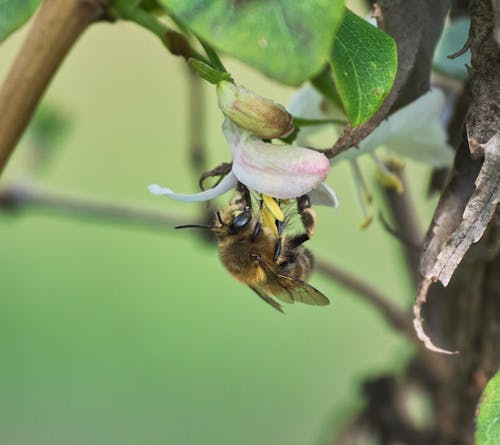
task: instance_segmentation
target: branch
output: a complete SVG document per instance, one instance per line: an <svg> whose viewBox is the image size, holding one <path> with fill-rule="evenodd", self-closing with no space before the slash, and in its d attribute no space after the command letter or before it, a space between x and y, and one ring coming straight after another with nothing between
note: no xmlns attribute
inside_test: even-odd
<svg viewBox="0 0 500 445"><path fill-rule="evenodd" d="M0 108L1 112L0 127L0 174L5 166L16 144L29 121L41 97L64 58L77 39L91 23L103 16L103 0L46 0L42 5L28 34L0 90Z"/></svg>
<svg viewBox="0 0 500 445"><path fill-rule="evenodd" d="M119 18L131 21L149 30L153 33L160 39L162 43L172 55L183 57L187 62L190 57L196 58L210 65L210 61L193 48L186 37L180 33L171 29L167 25L150 13L140 8L140 5L136 5L124 3L120 3L112 7Z"/></svg>
<svg viewBox="0 0 500 445"><path fill-rule="evenodd" d="M65 194L60 193L41 188L32 184L12 184L0 190L0 210L15 212L30 208L46 210L72 219L85 218L97 218L121 224L141 225L153 229L161 229L170 228L182 224L184 220L168 213L153 211L142 208L123 205ZM315 264L318 271L356 293L375 306L395 329L408 337L413 338L413 333L411 321L407 314L387 300L385 296L362 281L335 266L318 258Z"/></svg>
<svg viewBox="0 0 500 445"><path fill-rule="evenodd" d="M387 168L392 172L397 175L403 185L403 193L397 193L394 189L383 188L383 195L387 202L398 233L402 234L407 242L404 243L405 258L410 274L415 285L418 281L419 276L418 272L420 248L416 249L415 246L421 246L424 236L419 221L418 213L411 198L409 191L409 187L403 170L396 168L392 165L386 164Z"/></svg>
<svg viewBox="0 0 500 445"><path fill-rule="evenodd" d="M466 125L470 150L473 158L477 159L483 156L487 142L500 130L500 111L499 107L500 99L500 48L495 38L494 32L495 28L492 0L470 0L470 7L471 16L470 37L471 61L471 105L466 118Z"/></svg>
<svg viewBox="0 0 500 445"><path fill-rule="evenodd" d="M171 228L184 222L181 218L170 214L141 208L107 202L99 202L92 198L87 198L55 192L30 184L12 184L0 190L0 210L15 212L31 208L45 210L73 219L84 218L97 218L121 224L141 225L153 229L162 229Z"/></svg>
<svg viewBox="0 0 500 445"><path fill-rule="evenodd" d="M448 8L448 0L377 0L374 16L377 20L379 27L395 39L398 49L398 69L394 83L391 90L381 106L368 122L355 128L348 127L331 148L323 151L326 156L331 158L356 145L370 134L389 114L406 105L426 92L430 85L430 74L434 49L441 33Z"/></svg>
<svg viewBox="0 0 500 445"><path fill-rule="evenodd" d="M316 259L315 263L315 267L317 271L337 282L346 288L354 292L365 300L373 305L383 316L386 320L394 329L413 341L415 341L415 337L412 325L412 321L408 313L402 310L388 300L387 297L366 283L333 265L321 259Z"/></svg>

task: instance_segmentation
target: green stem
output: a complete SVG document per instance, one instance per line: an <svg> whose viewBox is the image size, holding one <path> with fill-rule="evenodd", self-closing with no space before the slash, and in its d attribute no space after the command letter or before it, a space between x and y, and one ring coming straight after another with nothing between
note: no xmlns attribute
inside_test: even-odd
<svg viewBox="0 0 500 445"><path fill-rule="evenodd" d="M312 126L328 124L341 125L347 125L348 122L344 120L338 119L309 119L305 118L293 117L293 122L295 126L299 127Z"/></svg>
<svg viewBox="0 0 500 445"><path fill-rule="evenodd" d="M178 55L183 57L187 60L191 57L202 61L209 65L213 65L207 58L197 51L190 45L185 36L171 29L153 15L146 11L137 7L133 8L128 8L117 6L115 7L118 16L123 19L132 21L154 33L161 41L168 50L174 55Z"/></svg>
<svg viewBox="0 0 500 445"><path fill-rule="evenodd" d="M130 10L123 10L119 11L121 17L128 20L133 21L143 27L148 29L155 34L164 42L166 34L171 30L168 27L155 17L147 12L139 8L135 8Z"/></svg>

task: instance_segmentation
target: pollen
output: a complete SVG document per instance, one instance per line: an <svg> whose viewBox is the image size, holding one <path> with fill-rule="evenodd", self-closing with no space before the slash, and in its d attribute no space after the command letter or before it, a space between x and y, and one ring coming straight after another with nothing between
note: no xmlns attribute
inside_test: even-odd
<svg viewBox="0 0 500 445"><path fill-rule="evenodd" d="M264 200L264 205L274 217L277 221L283 222L284 220L284 216L283 212L278 204L275 199L268 195L263 194L262 196L263 202Z"/></svg>

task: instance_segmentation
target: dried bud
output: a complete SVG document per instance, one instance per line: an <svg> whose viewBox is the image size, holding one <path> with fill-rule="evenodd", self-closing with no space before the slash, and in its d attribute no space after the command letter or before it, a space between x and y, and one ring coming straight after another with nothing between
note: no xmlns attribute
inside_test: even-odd
<svg viewBox="0 0 500 445"><path fill-rule="evenodd" d="M271 100L258 95L249 90L226 81L222 81L217 85L217 89L219 106L224 114L236 124L240 127L264 139L269 139L283 137L287 136L293 129L292 116L286 111L284 107L276 103Z"/></svg>

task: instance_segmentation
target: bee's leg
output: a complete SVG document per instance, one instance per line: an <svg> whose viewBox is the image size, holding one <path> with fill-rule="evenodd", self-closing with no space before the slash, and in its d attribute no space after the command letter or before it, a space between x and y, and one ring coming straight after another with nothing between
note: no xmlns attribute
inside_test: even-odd
<svg viewBox="0 0 500 445"><path fill-rule="evenodd" d="M278 234L278 239L275 246L273 261L274 259L275 263L278 259L281 253L283 241L282 235L284 227L284 222L282 221L276 220L275 223L277 228Z"/></svg>
<svg viewBox="0 0 500 445"><path fill-rule="evenodd" d="M237 192L232 200L231 204L236 206L241 209L246 209L251 210L251 198L250 193L248 189L245 185L240 182L238 182L237 188Z"/></svg>
<svg viewBox="0 0 500 445"><path fill-rule="evenodd" d="M310 200L307 195L303 195L297 199L297 206L300 217L303 225L309 238L312 238L316 224L316 214L315 210L311 206Z"/></svg>
<svg viewBox="0 0 500 445"><path fill-rule="evenodd" d="M263 205L263 200L260 200L259 209L257 218L253 233L252 234L251 241L253 242L256 240L260 233L262 228L261 218L261 214Z"/></svg>
<svg viewBox="0 0 500 445"><path fill-rule="evenodd" d="M238 182L237 188L238 192L240 192L247 206L247 207L251 207L251 197L250 193L248 189L245 185L240 182Z"/></svg>
<svg viewBox="0 0 500 445"><path fill-rule="evenodd" d="M257 221L254 228L251 238L251 241L254 242L260 234L262 226L260 221Z"/></svg>
<svg viewBox="0 0 500 445"><path fill-rule="evenodd" d="M314 231L316 223L316 213L311 206L310 200L307 194L297 198L297 208L303 225L306 233L296 236L287 242L289 246L292 249L302 244L312 238Z"/></svg>

